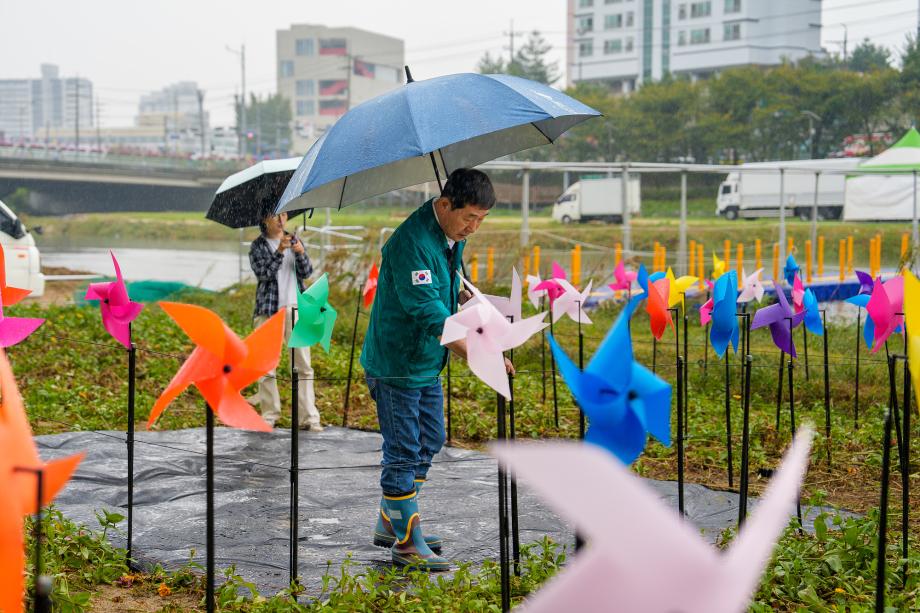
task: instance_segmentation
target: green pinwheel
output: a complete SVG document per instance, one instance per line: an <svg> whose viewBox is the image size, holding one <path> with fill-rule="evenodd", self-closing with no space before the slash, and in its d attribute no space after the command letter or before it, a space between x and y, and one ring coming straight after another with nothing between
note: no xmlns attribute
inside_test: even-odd
<svg viewBox="0 0 920 613"><path fill-rule="evenodd" d="M307 347L319 343L328 353L333 327L338 313L328 302L329 287L328 282L328 276L325 272L321 277L302 293L298 297L298 316L289 340L289 346L294 348Z"/></svg>

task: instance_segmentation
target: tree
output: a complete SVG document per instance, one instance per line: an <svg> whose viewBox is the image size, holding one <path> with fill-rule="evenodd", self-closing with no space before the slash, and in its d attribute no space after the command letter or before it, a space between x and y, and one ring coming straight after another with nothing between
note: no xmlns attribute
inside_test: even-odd
<svg viewBox="0 0 920 613"><path fill-rule="evenodd" d="M867 37L855 48L848 62L849 69L858 72L867 72L889 68L890 55L890 51L882 45L874 45Z"/></svg>
<svg viewBox="0 0 920 613"><path fill-rule="evenodd" d="M908 120L908 126L900 126L901 132L911 124L916 125L920 112L920 42L914 35L908 35L905 46L901 54L900 87L901 91L900 104L902 111Z"/></svg>
<svg viewBox="0 0 920 613"><path fill-rule="evenodd" d="M244 154L258 157L287 155L290 147L292 132L291 128L292 114L290 102L279 94L274 94L262 100L252 93L245 110L246 116L247 134L242 135L244 146ZM238 126L239 124L239 106L237 105L236 114Z"/></svg>
<svg viewBox="0 0 920 613"><path fill-rule="evenodd" d="M557 62L547 62L546 57L553 46L545 40L538 30L531 32L525 44L514 54L513 59L507 61L499 56L495 57L488 51L482 56L477 65L477 72L484 74L509 74L551 85L558 81L560 77Z"/></svg>

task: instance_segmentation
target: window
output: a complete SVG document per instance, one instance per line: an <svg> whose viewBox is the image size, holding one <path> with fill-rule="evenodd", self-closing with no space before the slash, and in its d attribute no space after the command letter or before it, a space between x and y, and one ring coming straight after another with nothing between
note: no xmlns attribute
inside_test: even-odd
<svg viewBox="0 0 920 613"><path fill-rule="evenodd" d="M731 192L731 185L727 184L722 186L722 191L720 192L724 195L730 194Z"/></svg>
<svg viewBox="0 0 920 613"><path fill-rule="evenodd" d="M605 0L605 4L619 4L623 1L621 0Z"/></svg>
<svg viewBox="0 0 920 613"><path fill-rule="evenodd" d="M616 29L621 28L623 24L623 14L613 14L611 15L606 15L604 19L604 26L605 30Z"/></svg>
<svg viewBox="0 0 920 613"><path fill-rule="evenodd" d="M691 18L707 17L711 15L711 1L706 1L704 2L695 2L691 4L691 10L690 12Z"/></svg>
<svg viewBox="0 0 920 613"><path fill-rule="evenodd" d="M579 8L589 8L593 6L593 0L579 0L578 4Z"/></svg>
<svg viewBox="0 0 920 613"><path fill-rule="evenodd" d="M295 53L299 56L310 56L314 55L314 39L310 38L304 39L297 39L295 43Z"/></svg>
<svg viewBox="0 0 920 613"><path fill-rule="evenodd" d="M726 41L730 41L739 40L741 37L741 23L725 23L724 26L723 39Z"/></svg>
<svg viewBox="0 0 920 613"><path fill-rule="evenodd" d="M296 96L311 96L315 95L315 89L313 80L307 79L309 80L296 80Z"/></svg>
<svg viewBox="0 0 920 613"><path fill-rule="evenodd" d="M578 53L579 57L589 57L593 55L593 40L583 40L578 43Z"/></svg>
<svg viewBox="0 0 920 613"><path fill-rule="evenodd" d="M293 76L294 72L294 65L293 61L287 60L282 60L279 65L280 74L282 78L288 78Z"/></svg>
<svg viewBox="0 0 920 613"><path fill-rule="evenodd" d="M347 110L347 102L344 100L339 99L339 100L334 99L332 100L320 100L319 115L327 115L336 116L344 114Z"/></svg>
<svg viewBox="0 0 920 613"><path fill-rule="evenodd" d="M687 5L685 4L680 4L678 7L678 18L679 20L683 20L687 18Z"/></svg>
<svg viewBox="0 0 920 613"><path fill-rule="evenodd" d="M580 33L584 33L593 31L593 16L589 15L584 16L580 16L576 19L578 20L577 29Z"/></svg>
<svg viewBox="0 0 920 613"><path fill-rule="evenodd" d="M678 40L677 42L678 46L684 46L687 44L687 40L686 31L682 30L678 32Z"/></svg>
<svg viewBox="0 0 920 613"><path fill-rule="evenodd" d="M728 14L735 13L739 13L741 10L741 0L725 0L724 13Z"/></svg>
<svg viewBox="0 0 920 613"><path fill-rule="evenodd" d="M630 11L626 13L626 27L633 27L634 25L634 12Z"/></svg>
<svg viewBox="0 0 920 613"><path fill-rule="evenodd" d="M297 116L311 116L315 115L315 101L311 100L296 100L296 112Z"/></svg>
<svg viewBox="0 0 920 613"><path fill-rule="evenodd" d="M634 48L634 38L632 37L627 37L625 40L625 51L628 52L632 52Z"/></svg>
<svg viewBox="0 0 920 613"><path fill-rule="evenodd" d="M705 44L710 42L710 28L701 28L699 29L695 29L690 31L690 45Z"/></svg>
<svg viewBox="0 0 920 613"><path fill-rule="evenodd" d="M611 39L604 41L604 54L618 54L622 52L622 39Z"/></svg>

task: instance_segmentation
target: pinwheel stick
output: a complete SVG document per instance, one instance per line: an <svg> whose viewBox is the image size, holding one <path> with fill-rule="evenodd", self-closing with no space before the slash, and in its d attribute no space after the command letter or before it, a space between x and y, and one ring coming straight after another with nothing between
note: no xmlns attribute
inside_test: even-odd
<svg viewBox="0 0 920 613"><path fill-rule="evenodd" d="M730 389L731 385L730 358L730 353L727 349L724 356L724 372L725 404L726 438L728 486L733 488L733 467L732 444L731 411L731 394Z"/></svg>
<svg viewBox="0 0 920 613"><path fill-rule="evenodd" d="M206 593L205 600L207 613L214 613L215 607L214 583L215 579L215 535L214 506L214 414L210 406L206 402L204 406L206 415Z"/></svg>
<svg viewBox="0 0 920 613"><path fill-rule="evenodd" d="M581 318L582 309L581 306L581 301L575 301L578 305L578 317L577 321L578 327L578 347L579 369L583 371L584 369L584 348ZM585 415L580 406L579 407L579 439L584 440L586 425L585 419Z"/></svg>
<svg viewBox="0 0 920 613"><path fill-rule="evenodd" d="M356 306L351 343L350 354L343 407L342 427L347 427L351 385L352 379L354 358L356 343L356 338L360 311L360 307L362 300L362 290L359 288L356 299Z"/></svg>
<svg viewBox="0 0 920 613"><path fill-rule="evenodd" d="M855 378L854 401L854 425L855 429L859 429L859 393L860 371L860 343L861 311L857 311L856 343L855 352Z"/></svg>
<svg viewBox="0 0 920 613"><path fill-rule="evenodd" d="M806 381L810 381L809 369L808 348L807 337L808 337L806 328L803 324L802 328L803 342L804 361L805 367L805 377Z"/></svg>
<svg viewBox="0 0 920 613"><path fill-rule="evenodd" d="M510 477L511 532L512 544L512 556L514 567L514 572L516 576L521 576L520 553L520 543L519 520L517 489L517 481L513 474ZM509 414L509 437L512 441L516 438L515 425L514 396L514 379L513 375L509 373L508 375L510 398L508 402ZM510 358L513 363L513 349Z"/></svg>
<svg viewBox="0 0 920 613"><path fill-rule="evenodd" d="M824 384L824 399L826 448L828 467L832 464L830 409L831 409L829 373L828 334L826 315L826 309L821 311L822 316L823 334L823 350Z"/></svg>
<svg viewBox="0 0 920 613"><path fill-rule="evenodd" d="M509 544L509 523L507 501L507 472L499 462L498 473L499 532L501 605L503 613L510 610L510 567ZM500 441L506 439L505 419L505 397L497 393L497 437Z"/></svg>
<svg viewBox="0 0 920 613"><path fill-rule="evenodd" d="M887 410L885 414L884 430L882 443L883 451L883 456L879 512L879 520L877 550L877 564L875 610L878 613L883 613L885 609L885 583L887 536L887 518L890 471L890 442L892 426L892 418L891 411ZM889 358L889 369L890 385L893 378L893 362ZM893 403L891 399L894 395L893 390L890 395L889 402Z"/></svg>
<svg viewBox="0 0 920 613"><path fill-rule="evenodd" d="M553 353L550 351L550 360L552 383L554 418L555 429L559 429L559 417L557 395L556 368L555 359ZM553 318L550 316L550 335L555 338L553 327Z"/></svg>
<svg viewBox="0 0 920 613"><path fill-rule="evenodd" d="M127 540L126 559L128 567L133 569L133 508L134 486L134 459L135 425L136 355L136 347L133 342L127 351L128 359L127 429L126 435L128 496L127 503Z"/></svg>
<svg viewBox="0 0 920 613"><path fill-rule="evenodd" d="M541 330L541 368L542 402L545 406L546 400L546 341L545 328ZM540 310L543 311L544 301L544 297L540 296Z"/></svg>
<svg viewBox="0 0 920 613"><path fill-rule="evenodd" d="M652 366L652 370L653 374L657 374L657 338L653 336L652 341L653 347Z"/></svg>
<svg viewBox="0 0 920 613"><path fill-rule="evenodd" d="M746 354L742 368L744 383L743 394L742 439L742 451L740 473L739 496L739 516L738 523L739 531L746 518L749 483L749 446L750 442L749 417L750 409L752 358L751 354Z"/></svg>
<svg viewBox="0 0 920 613"><path fill-rule="evenodd" d="M685 415L683 436L688 436L689 410L689 379L688 368L683 368L683 385L684 395L683 404ZM685 363L689 361L688 344L688 322L689 318L686 310L685 299L682 295L682 302L684 310L683 319L683 355Z"/></svg>
<svg viewBox="0 0 920 613"><path fill-rule="evenodd" d="M902 489L902 555L908 555L908 535L907 531L909 519L909 444L908 440L910 421L909 415L910 411L910 404L903 405L903 427L900 423L898 400L896 385L897 361L907 356L893 355L888 357L889 373L889 402L892 412L892 418L898 431L903 430L903 437L898 437L899 467L901 473ZM907 568L906 564L901 567L902 575L902 583L906 583Z"/></svg>
<svg viewBox="0 0 920 613"><path fill-rule="evenodd" d="M790 355L788 363L788 388L791 430L792 436L794 439L796 432L795 405L793 381L794 381L794 361ZM803 525L800 495L796 498L796 509L800 533Z"/></svg>
<svg viewBox="0 0 920 613"><path fill-rule="evenodd" d="M684 437L680 435L684 428L684 409L683 404L684 400L683 387L684 358L678 355L677 362L677 434L677 458L678 480L678 509L682 517L685 513L684 508Z"/></svg>
<svg viewBox="0 0 920 613"><path fill-rule="evenodd" d="M910 458L911 396L911 377L906 356L908 343L906 327L905 325L904 336L904 355L898 357L903 360L904 365L903 374L903 429L905 434L903 444L902 485L902 553L905 564L902 568L902 583L906 585L908 552L909 543L906 531L909 524L910 496Z"/></svg>
<svg viewBox="0 0 920 613"><path fill-rule="evenodd" d="M778 375L776 399L776 421L775 428L778 435L781 425L781 409L783 390L784 358L785 354L783 350L780 348L779 358Z"/></svg>
<svg viewBox="0 0 920 613"><path fill-rule="evenodd" d="M299 372L294 365L292 355L291 382L292 401L290 467L289 471L290 487L290 507L289 511L290 519L289 524L290 528L289 543L289 585L297 581L298 573L298 545L299 523L299 404L298 400L299 382Z"/></svg>
<svg viewBox="0 0 920 613"><path fill-rule="evenodd" d="M51 592L50 585L42 579L43 570L42 549L43 532L42 511L42 502L44 498L44 470L28 467L14 467L14 472L26 473L34 475L36 479L36 513L33 523L34 572L33 593L34 612L51 613L51 602L50 598Z"/></svg>

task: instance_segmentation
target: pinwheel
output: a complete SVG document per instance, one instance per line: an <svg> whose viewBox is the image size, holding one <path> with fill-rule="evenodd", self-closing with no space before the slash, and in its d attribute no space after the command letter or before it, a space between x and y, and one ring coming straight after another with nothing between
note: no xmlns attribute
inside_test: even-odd
<svg viewBox="0 0 920 613"><path fill-rule="evenodd" d="M747 303L754 299L760 302L764 294L764 288L760 280L760 273L764 269L760 268L748 277L742 270L742 288L737 300L738 303Z"/></svg>
<svg viewBox="0 0 920 613"><path fill-rule="evenodd" d="M699 309L700 313L700 325L704 326L712 321L712 316L713 304L714 302L712 297L708 301L701 305Z"/></svg>
<svg viewBox="0 0 920 613"><path fill-rule="evenodd" d="M802 282L797 272L793 277L791 284L792 288L791 296L794 310L796 313L800 313L804 311L804 298L805 290Z"/></svg>
<svg viewBox="0 0 920 613"><path fill-rule="evenodd" d="M874 331L874 325L871 317L867 316L863 328L863 338L867 348L872 348L875 336ZM865 309L868 305L871 295L871 287L869 293L860 293L844 300L845 302L856 305L857 307Z"/></svg>
<svg viewBox="0 0 920 613"><path fill-rule="evenodd" d="M778 303L773 304L759 309L755 314L752 322L751 330L766 326L769 326L774 345L793 358L797 356L791 329L796 327L804 320L804 313L795 313L788 302L780 284L774 279Z"/></svg>
<svg viewBox="0 0 920 613"><path fill-rule="evenodd" d="M540 308L540 300L547 295L547 291L544 289L536 289L541 283L540 275L526 275L527 292L528 298L535 309L536 308Z"/></svg>
<svg viewBox="0 0 920 613"><path fill-rule="evenodd" d="M668 306L673 307L679 304L683 305L686 292L692 285L698 281L698 277L688 276L683 276L675 279L672 269L668 266L666 277L669 283L669 289Z"/></svg>
<svg viewBox="0 0 920 613"><path fill-rule="evenodd" d="M812 289L808 288L804 293L803 303L804 317L804 323L806 330L816 335L820 336L824 334L824 328L823 323L819 309L818 301Z"/></svg>
<svg viewBox="0 0 920 613"><path fill-rule="evenodd" d="M856 269L855 273L860 284L858 294L871 294L874 286L874 282L870 274Z"/></svg>
<svg viewBox="0 0 920 613"><path fill-rule="evenodd" d="M737 274L735 270L731 270L721 276L715 283L713 291L711 317L712 325L710 329L710 340L714 350L720 358L724 355L730 341L736 354L739 338L739 329L736 313L737 281Z"/></svg>
<svg viewBox="0 0 920 613"><path fill-rule="evenodd" d="M514 266L512 269L512 276L511 291L509 297L498 296L480 293L469 300L460 307L461 310L471 307L479 303L481 299L485 299L490 303L504 316L512 322L521 321L522 317L521 279Z"/></svg>
<svg viewBox="0 0 920 613"><path fill-rule="evenodd" d="M900 330L903 322L904 282L904 277L899 275L894 277L883 283L878 279L874 285L871 296L866 306L867 311L874 328L873 333L873 347L870 353L875 353L882 347L893 332Z"/></svg>
<svg viewBox="0 0 920 613"><path fill-rule="evenodd" d="M300 347L306 347L319 343L328 353L330 346L332 331L337 315L336 311L328 302L328 274L324 273L321 277L303 292L298 295L298 316L291 333L288 345L295 348Z"/></svg>
<svg viewBox="0 0 920 613"><path fill-rule="evenodd" d="M594 354L584 371L577 367L550 335L550 345L561 374L579 406L589 419L589 427L585 436L585 440L608 450L623 462L629 465L637 458L645 447L649 433L666 446L670 446L670 420L671 386L634 360L628 323L639 297L631 300Z"/></svg>
<svg viewBox="0 0 920 613"><path fill-rule="evenodd" d="M4 306L11 306L17 303L30 294L31 290L9 286L6 284L5 265L5 254L2 245L0 245L0 303Z"/></svg>
<svg viewBox="0 0 920 613"><path fill-rule="evenodd" d="M920 281L907 269L904 273L904 304L905 322L908 341L908 365L911 373L913 388L917 396L918 408L920 410Z"/></svg>
<svg viewBox="0 0 920 613"><path fill-rule="evenodd" d="M143 308L142 304L130 300L128 294L119 265L113 253L110 251L116 274L116 281L89 284L85 296L85 300L98 300L104 326L111 336L128 349L131 347L131 337L130 324L139 314Z"/></svg>
<svg viewBox="0 0 920 613"><path fill-rule="evenodd" d="M726 270L726 263L721 259L713 251L712 258L713 264L713 268L711 276L712 281L716 280L724 274Z"/></svg>
<svg viewBox="0 0 920 613"><path fill-rule="evenodd" d="M668 306L669 282L667 278L661 278L655 281L648 277L645 267L641 265L638 275L638 281L643 290L646 301L646 310L649 314L651 331L656 339L660 340L668 324L674 326Z"/></svg>
<svg viewBox="0 0 920 613"><path fill-rule="evenodd" d="M564 293L556 299L552 306L552 320L555 324L563 315L568 315L570 319L578 323L585 324L592 324L584 310L584 306L591 292L592 282L589 282L585 290L581 293L565 279L557 279L557 283L564 289Z"/></svg>
<svg viewBox="0 0 920 613"><path fill-rule="evenodd" d="M787 257L783 270L784 278L789 285L793 285L795 276L800 272L800 268L792 254Z"/></svg>
<svg viewBox="0 0 920 613"><path fill-rule="evenodd" d="M45 320L41 318L31 318L9 317L4 316L2 304L0 307L0 347L5 348L17 344L26 338L39 327L43 324Z"/></svg>
<svg viewBox="0 0 920 613"><path fill-rule="evenodd" d="M284 310L280 310L242 340L213 312L203 307L171 302L158 303L197 346L159 397L151 410L148 425L148 430L168 405L190 385L194 384L222 422L231 427L261 431L271 431L270 427L241 395L240 391L276 367L279 360L284 331Z"/></svg>
<svg viewBox="0 0 920 613"><path fill-rule="evenodd" d="M566 275L564 270L555 260L552 264L552 278L543 281L537 284L534 290L544 290L549 300L550 306L565 292L564 287L558 283L559 279L566 279Z"/></svg>
<svg viewBox="0 0 920 613"><path fill-rule="evenodd" d="M446 345L462 339L466 340L467 361L471 371L487 385L510 400L510 390L504 364L503 352L523 344L528 338L548 325L544 320L546 312L513 323L508 321L476 287L465 280L463 281L473 294L474 304L445 319L440 344Z"/></svg>
<svg viewBox="0 0 920 613"><path fill-rule="evenodd" d="M634 271L627 271L624 266L622 259L617 265L614 272L614 276L617 282L608 285L613 291L623 290L630 291L632 287L632 282L636 280L638 274Z"/></svg>
<svg viewBox="0 0 920 613"><path fill-rule="evenodd" d="M0 404L0 427L10 435L1 455L8 459L13 467L28 470L33 472L17 472L12 479L16 484L14 498L18 496L19 510L23 515L37 513L37 481L34 473L39 471L43 474L42 495L42 506L49 503L70 478L74 470L83 458L85 454L78 454L64 458L43 462L40 457L17 385L9 362L5 354L0 350L0 393L2 397Z"/></svg>
<svg viewBox="0 0 920 613"><path fill-rule="evenodd" d="M0 576L0 610L9 613L21 613L24 609L23 605L25 585L25 567L23 515L15 504L1 504L0 512ZM16 491L16 475L11 459L4 452L0 457L0 489L8 494ZM7 449L11 444L12 436L4 426L0 426L0 448Z"/></svg>
<svg viewBox="0 0 920 613"><path fill-rule="evenodd" d="M745 610L770 558L775 542L790 519L809 458L812 430L800 427L793 443L756 508L724 553L713 548L701 538L698 530L671 509L629 469L596 446L567 442L543 443L494 443L490 449L502 464L548 503L553 511L572 524L589 546L580 550L564 569L528 598L527 613L554 613L573 610L580 613L633 612L736 613Z"/></svg>
<svg viewBox="0 0 920 613"><path fill-rule="evenodd" d="M372 265L367 279L362 291L363 303L365 310L369 308L373 302L376 294L379 272L375 262Z"/></svg>

